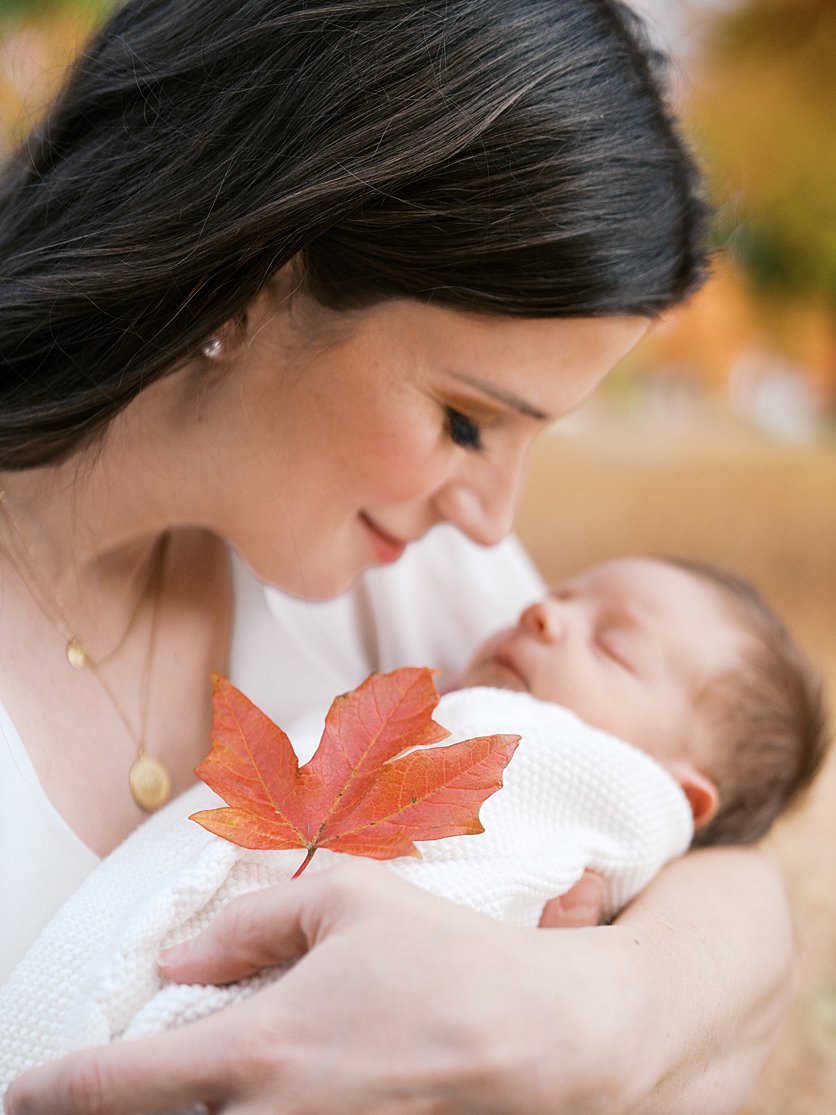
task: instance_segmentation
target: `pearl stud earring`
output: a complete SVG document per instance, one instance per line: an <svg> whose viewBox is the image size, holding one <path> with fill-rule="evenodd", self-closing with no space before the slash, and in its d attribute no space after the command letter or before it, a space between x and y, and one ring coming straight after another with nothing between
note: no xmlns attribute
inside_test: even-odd
<svg viewBox="0 0 836 1115"><path fill-rule="evenodd" d="M222 354L224 350L224 344L221 338L217 336L212 336L201 347L201 351L204 357L211 360L218 359Z"/></svg>

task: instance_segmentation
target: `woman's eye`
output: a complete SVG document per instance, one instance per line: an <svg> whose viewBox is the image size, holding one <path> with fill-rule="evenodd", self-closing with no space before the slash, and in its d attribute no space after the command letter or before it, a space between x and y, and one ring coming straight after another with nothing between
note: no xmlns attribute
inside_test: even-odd
<svg viewBox="0 0 836 1115"><path fill-rule="evenodd" d="M448 406L446 410L449 434L452 441L458 446L475 451L480 451L482 447L481 431L478 425L459 411Z"/></svg>

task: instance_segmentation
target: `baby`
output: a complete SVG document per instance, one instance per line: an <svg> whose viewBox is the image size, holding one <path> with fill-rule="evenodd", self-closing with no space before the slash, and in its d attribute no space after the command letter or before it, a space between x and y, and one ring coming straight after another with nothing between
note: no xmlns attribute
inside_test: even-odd
<svg viewBox="0 0 836 1115"><path fill-rule="evenodd" d="M536 926L545 901L567 890L590 868L604 879L606 914L612 917L669 860L695 844L752 842L764 834L775 817L808 786L825 753L824 719L819 683L803 656L754 590L736 577L695 563L633 557L598 564L557 587L479 649L456 689L442 697L434 717L458 739L497 732L515 732L523 738L505 773L503 788L481 806L484 833L420 843L422 857L387 861L400 877L512 924ZM81 1046L161 1032L199 1017L245 995L278 975L273 970L223 988L168 984L156 964L161 950L197 934L235 895L290 877L304 853L247 851L212 836L185 818L196 809L219 804L202 784L161 810L109 857L68 901L0 992L0 1094L17 1072ZM341 857L320 849L308 870L320 870ZM288 732L297 748L304 732Z"/></svg>

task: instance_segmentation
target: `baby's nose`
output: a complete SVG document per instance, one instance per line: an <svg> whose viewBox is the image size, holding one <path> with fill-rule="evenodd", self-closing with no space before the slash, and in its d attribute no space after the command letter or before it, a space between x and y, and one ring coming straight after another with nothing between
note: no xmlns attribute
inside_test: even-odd
<svg viewBox="0 0 836 1115"><path fill-rule="evenodd" d="M520 617L520 626L529 634L534 636L544 642L555 642L561 637L563 629L560 607L555 600L550 598L534 603L524 610Z"/></svg>

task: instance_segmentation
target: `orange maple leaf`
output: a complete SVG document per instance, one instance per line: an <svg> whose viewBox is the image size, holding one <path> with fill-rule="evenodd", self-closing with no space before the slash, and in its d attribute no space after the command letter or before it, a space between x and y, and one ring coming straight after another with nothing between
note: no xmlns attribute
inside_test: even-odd
<svg viewBox="0 0 836 1115"><path fill-rule="evenodd" d="M212 748L194 772L227 802L227 806L195 813L191 819L234 844L251 849L306 849L307 855L296 875L302 872L318 848L381 859L420 854L413 841L483 832L477 813L483 801L502 786L502 774L521 737L495 734L440 747L430 747L451 735L431 718L439 699L430 669L405 667L388 674L373 674L355 690L334 699L314 757L301 768L288 736L225 678L214 676Z"/></svg>

